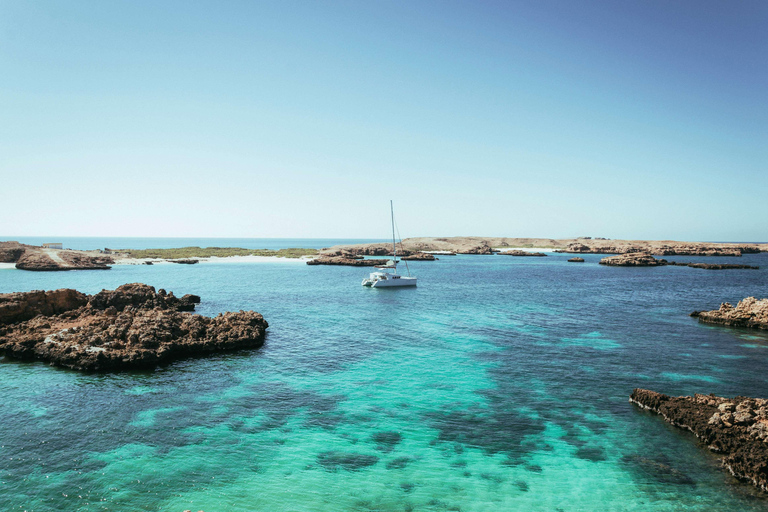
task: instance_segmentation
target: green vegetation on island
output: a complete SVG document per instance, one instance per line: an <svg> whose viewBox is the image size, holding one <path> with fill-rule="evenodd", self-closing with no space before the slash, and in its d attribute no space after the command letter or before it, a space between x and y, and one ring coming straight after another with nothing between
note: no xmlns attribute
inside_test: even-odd
<svg viewBox="0 0 768 512"><path fill-rule="evenodd" d="M275 250L265 249L251 249L227 247L183 247L181 248L159 249L144 249L140 250L130 249L123 249L111 250L111 252L125 254L133 258L163 259L201 258L216 257L249 256L267 256L291 258L299 258L303 256L313 256L318 254L317 249L303 248L288 248Z"/></svg>

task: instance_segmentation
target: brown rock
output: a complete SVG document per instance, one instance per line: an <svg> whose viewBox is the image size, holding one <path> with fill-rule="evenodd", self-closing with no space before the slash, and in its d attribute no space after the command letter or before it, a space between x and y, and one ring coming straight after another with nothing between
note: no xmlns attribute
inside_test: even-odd
<svg viewBox="0 0 768 512"><path fill-rule="evenodd" d="M706 445L712 450L723 455L723 464L735 477L749 482L764 491L768 491L768 442L768 419L764 406L765 400L740 397L730 399L710 395L702 399L703 395L672 397L649 390L634 389L629 401L661 415L665 420L676 426L692 431ZM736 413L724 412L735 405Z"/></svg>
<svg viewBox="0 0 768 512"><path fill-rule="evenodd" d="M576 257L568 259L568 262L582 262L586 261L582 258L578 257Z"/></svg>
<svg viewBox="0 0 768 512"><path fill-rule="evenodd" d="M410 261L418 260L421 261L433 261L437 259L434 255L426 253L414 253L410 255L401 257L401 260Z"/></svg>
<svg viewBox="0 0 768 512"><path fill-rule="evenodd" d="M697 318L703 322L723 325L735 327L744 327L768 330L768 298L758 300L754 297L747 297L738 303L735 309L730 303L726 302L721 304L719 310L705 311L695 311L690 315Z"/></svg>
<svg viewBox="0 0 768 512"><path fill-rule="evenodd" d="M38 315L48 316L60 314L80 307L88 303L88 297L84 294L71 289L60 289L51 291L38 291L0 294L0 325L13 323L28 320Z"/></svg>
<svg viewBox="0 0 768 512"><path fill-rule="evenodd" d="M628 253L615 256L612 256L601 259L599 263L602 265L615 266L662 266L667 264L666 260L653 258L653 256L647 253Z"/></svg>
<svg viewBox="0 0 768 512"><path fill-rule="evenodd" d="M16 297L23 294L5 294L0 300L10 298L0 304L19 302L23 299L28 303L40 304L43 296L54 294L49 302L58 306L26 321L30 313L7 315L5 325L0 326L0 353L19 359L41 359L57 365L80 370L110 371L134 368L149 368L178 359L229 350L262 346L268 324L259 313L248 311L221 314L214 318L180 312L200 301L198 296L186 295L180 299L162 290L156 293L153 287L137 283L122 286L115 290L105 290L93 296L86 296L74 290L57 290L53 292L32 292L36 296ZM71 308L77 304L81 306L59 313L61 309Z"/></svg>

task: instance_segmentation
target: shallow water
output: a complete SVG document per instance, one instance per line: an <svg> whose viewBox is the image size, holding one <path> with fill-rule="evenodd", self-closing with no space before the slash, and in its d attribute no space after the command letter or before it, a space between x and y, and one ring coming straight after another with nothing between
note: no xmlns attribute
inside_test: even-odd
<svg viewBox="0 0 768 512"><path fill-rule="evenodd" d="M738 263L761 265L761 270L710 271L685 267L609 268L596 265L601 256L585 255L586 264L567 263L568 254L544 258L481 256L442 257L438 262L409 262L420 280L418 289L370 289L359 286L368 269L280 263L118 266L109 271L46 273L0 270L0 292L71 287L90 293L129 282L143 282L181 294L196 293L204 299L197 311L210 316L226 310L255 309L271 323L266 344L261 349L179 362L152 372L129 372L113 375L83 374L33 363L0 360L0 386L4 392L0 418L0 510L57 511L139 510L272 511L542 510L768 510L768 500L723 472L714 456L698 445L694 437L627 403L633 387L645 387L671 394L714 393L721 395L767 396L768 336L757 332L706 326L687 316L691 310L710 308L751 295L768 296L768 254L746 255ZM708 262L733 262L732 258L707 258Z"/></svg>

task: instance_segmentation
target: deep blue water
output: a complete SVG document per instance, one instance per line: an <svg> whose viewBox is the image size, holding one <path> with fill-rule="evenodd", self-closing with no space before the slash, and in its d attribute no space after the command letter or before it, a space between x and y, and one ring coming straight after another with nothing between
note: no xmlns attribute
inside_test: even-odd
<svg viewBox="0 0 768 512"><path fill-rule="evenodd" d="M687 314L750 296L768 297L768 253L734 258L668 258L680 261L735 262L762 266L760 270L709 271L684 267L610 268L598 265L599 255L586 255L584 264L567 263L568 255L552 254L546 258L491 256L446 256L435 262L409 262L420 283L416 289L384 290L360 287L367 268L308 266L298 260L272 263L203 263L196 265L115 266L112 270L46 273L0 270L0 292L71 287L90 293L133 281L203 297L197 312L208 315L230 310L255 309L271 323L264 348L179 362L155 371L111 375L83 374L39 364L0 360L0 461L0 510L39 511L154 510L256 511L557 510L768 510L768 500L722 471L715 456L697 444L696 438L627 403L635 386L673 394L711 393L768 397L768 337L765 333L705 326Z"/></svg>

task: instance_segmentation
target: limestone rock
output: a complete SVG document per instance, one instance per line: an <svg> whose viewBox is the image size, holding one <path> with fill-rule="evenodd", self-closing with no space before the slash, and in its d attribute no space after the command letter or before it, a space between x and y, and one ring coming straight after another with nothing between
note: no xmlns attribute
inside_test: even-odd
<svg viewBox="0 0 768 512"><path fill-rule="evenodd" d="M602 265L615 266L662 266L667 264L667 261L663 259L657 259L648 253L628 253L615 256L612 256L601 259L599 263Z"/></svg>
<svg viewBox="0 0 768 512"><path fill-rule="evenodd" d="M739 302L736 307L727 302L721 304L719 310L705 311L695 311L690 315L697 318L703 322L723 325L735 327L744 327L768 330L768 298L759 300L754 297L747 297Z"/></svg>

